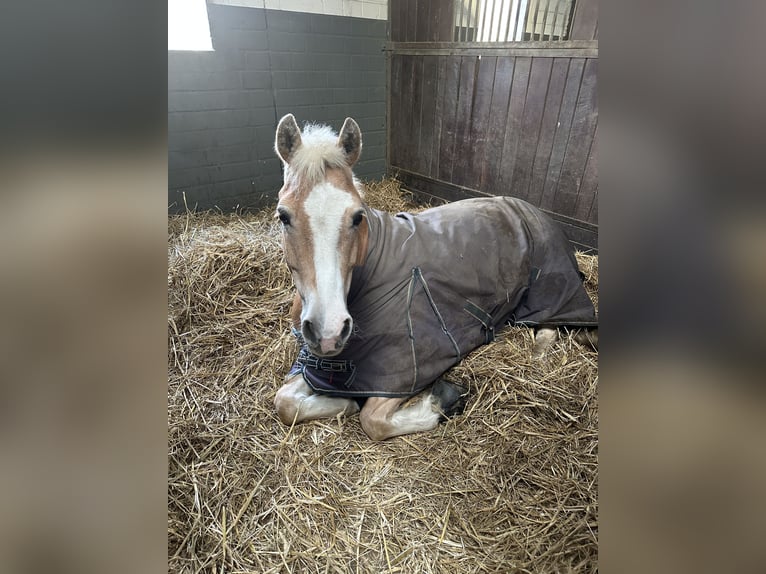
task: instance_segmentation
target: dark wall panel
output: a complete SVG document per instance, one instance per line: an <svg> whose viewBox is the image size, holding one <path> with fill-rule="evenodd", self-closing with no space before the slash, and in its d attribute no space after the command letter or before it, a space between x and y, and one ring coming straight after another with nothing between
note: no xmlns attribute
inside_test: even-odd
<svg viewBox="0 0 766 574"><path fill-rule="evenodd" d="M598 20L598 0L576 0L575 7L570 34L571 39L576 40L588 40L597 38Z"/></svg>
<svg viewBox="0 0 766 574"><path fill-rule="evenodd" d="M522 42L488 43L454 42L453 0L391 0L390 85L389 174L398 175L408 189L430 199L454 200L469 196L504 195L522 198L548 212L563 225L571 241L581 247L597 247L598 204L597 138L598 8L596 0L577 0L570 40L558 42Z"/></svg>
<svg viewBox="0 0 766 574"><path fill-rule="evenodd" d="M391 22L391 41L398 42L452 41L454 33L454 0L389 0L389 11Z"/></svg>
<svg viewBox="0 0 766 574"><path fill-rule="evenodd" d="M435 134L435 123L438 116L438 102L437 93L439 66L438 57L421 59L423 64L422 75L422 96L418 153L416 154L417 166L418 173L431 174L433 154L429 151L433 149Z"/></svg>
<svg viewBox="0 0 766 574"><path fill-rule="evenodd" d="M346 116L355 117L363 131L364 151L354 172L363 179L375 179L384 175L386 168L386 81L384 48L387 25L385 21L209 4L208 8L214 52L168 52L168 145L169 149L168 202L171 213L184 210L183 194L189 207L230 209L239 208L259 208L274 201L281 182L281 165L273 151L274 132L278 119L287 113L294 113L300 124L308 121L328 123L338 130Z"/></svg>
<svg viewBox="0 0 766 574"><path fill-rule="evenodd" d="M515 59L511 57L497 57L490 110L491 119L489 129L483 169L477 187L497 195L502 195L502 190L500 183L500 174L502 163L503 142L504 142Z"/></svg>
<svg viewBox="0 0 766 574"><path fill-rule="evenodd" d="M434 58L438 61L437 68L437 72L436 91L434 95L435 103L433 129L433 137L432 148L423 148L423 153L430 153L430 170L427 172L429 176L434 178L438 177L440 152L442 135L442 122L445 106L448 107L446 92L447 62L447 56L439 56ZM430 126L426 126L427 131Z"/></svg>
<svg viewBox="0 0 766 574"><path fill-rule="evenodd" d="M590 216L594 200L597 194L598 181L597 160L596 156L598 137L598 130L596 126L593 136L582 179L574 210L574 218L593 223L596 221L591 221Z"/></svg>
<svg viewBox="0 0 766 574"><path fill-rule="evenodd" d="M516 154L516 160L509 192L513 196L528 200L535 153L538 144L548 85L549 85L553 58L533 58L531 63L530 76L527 88L523 115L520 127L519 142Z"/></svg>
<svg viewBox="0 0 766 574"><path fill-rule="evenodd" d="M500 195L512 195L512 180L518 157L517 152L521 136L521 130L532 59L527 57L517 57L514 67L509 107L504 139L499 181Z"/></svg>
<svg viewBox="0 0 766 574"><path fill-rule="evenodd" d="M491 122L491 105L496 71L497 57L478 58L477 65L476 79L468 137L469 141L474 142L470 149L470 160L465 167L465 176L464 180L470 184L474 184L480 181L487 159L487 136Z"/></svg>
<svg viewBox="0 0 766 574"><path fill-rule="evenodd" d="M556 191L571 130L572 122L577 101L585 63L585 59L571 59L567 73L567 78L559 114L550 157L548 164L548 170L541 200L539 205L545 209L552 210Z"/></svg>
<svg viewBox="0 0 766 574"><path fill-rule="evenodd" d="M470 136L472 108L478 57L470 56L462 56L460 64L460 74L455 128L456 136L456 141L454 149L452 173L450 180L458 185L466 185L466 176L470 163L474 160L472 147L463 147L462 142L471 141Z"/></svg>
<svg viewBox="0 0 766 574"><path fill-rule="evenodd" d="M580 190L580 186L592 141L597 119L596 82L597 60L590 59L586 62L565 154L562 164L561 172L552 205L552 211L573 216L575 211L575 207Z"/></svg>
<svg viewBox="0 0 766 574"><path fill-rule="evenodd" d="M454 157L457 123L457 112L461 57L452 55L447 57L444 80L441 84L440 89L443 96L442 107L440 117L437 121L441 124L440 143L438 158L438 167L437 178L446 181L451 180Z"/></svg>
<svg viewBox="0 0 766 574"><path fill-rule="evenodd" d="M547 89L544 110L540 126L540 132L535 152L527 200L534 205L540 206L552 151L554 139L558 125L558 120L565 88L570 60L566 58L553 58L549 83Z"/></svg>

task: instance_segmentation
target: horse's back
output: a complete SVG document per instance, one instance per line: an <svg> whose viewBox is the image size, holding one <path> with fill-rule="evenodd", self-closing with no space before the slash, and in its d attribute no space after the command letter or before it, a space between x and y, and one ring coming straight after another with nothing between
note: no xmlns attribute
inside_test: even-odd
<svg viewBox="0 0 766 574"><path fill-rule="evenodd" d="M544 263L558 267L577 268L573 248L558 224L539 209L519 198L500 196L467 199L431 208L411 217L414 232L422 239L416 243L428 256L417 256L428 263L431 270L438 267L451 271L445 275L445 279L461 281L460 276L479 277L484 288L496 293L525 287L527 276ZM492 279L497 279L497 286L491 287ZM481 287L477 285L471 292L475 294Z"/></svg>
<svg viewBox="0 0 766 574"><path fill-rule="evenodd" d="M595 310L585 290L572 246L559 224L539 209L521 199L503 196L468 199L429 209L419 214L416 219L444 241L432 239L431 244L436 246L430 271L433 280L455 295L454 306L465 300L477 304L498 323L509 321L515 324L564 326L596 326Z"/></svg>

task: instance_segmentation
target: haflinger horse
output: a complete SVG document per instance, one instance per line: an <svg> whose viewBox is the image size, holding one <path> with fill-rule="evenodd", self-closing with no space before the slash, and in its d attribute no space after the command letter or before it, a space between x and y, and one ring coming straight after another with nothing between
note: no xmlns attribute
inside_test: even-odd
<svg viewBox="0 0 766 574"><path fill-rule="evenodd" d="M555 339L558 326L595 328L597 320L568 240L552 220L525 201L507 197L466 199L416 213L389 214L365 206L362 186L351 171L363 148L360 127L348 117L337 135L327 126L308 125L301 131L291 113L278 123L274 147L284 166L284 184L280 191L276 215L282 223L284 255L297 291L291 312L293 331L300 345L299 355L274 399L278 416L285 425L359 412L362 428L373 441L431 429L448 417L463 411L466 389L442 376L475 348L493 341L495 330L507 324L539 327L537 342L543 347Z"/></svg>

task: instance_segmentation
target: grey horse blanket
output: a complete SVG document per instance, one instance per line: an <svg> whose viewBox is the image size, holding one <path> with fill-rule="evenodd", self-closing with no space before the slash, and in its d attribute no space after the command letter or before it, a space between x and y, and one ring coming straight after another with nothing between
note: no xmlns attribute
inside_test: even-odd
<svg viewBox="0 0 766 574"><path fill-rule="evenodd" d="M420 392L476 348L493 340L496 328L506 325L591 327L597 324L594 308L582 284L582 280L571 245L555 222L530 204L511 197L466 199L415 214L402 213L395 215L366 208L369 231L368 255L365 264L354 269L346 305L354 321L355 330L341 354L331 359L312 356L303 345L290 374L301 372L314 392L344 397L408 397Z"/></svg>

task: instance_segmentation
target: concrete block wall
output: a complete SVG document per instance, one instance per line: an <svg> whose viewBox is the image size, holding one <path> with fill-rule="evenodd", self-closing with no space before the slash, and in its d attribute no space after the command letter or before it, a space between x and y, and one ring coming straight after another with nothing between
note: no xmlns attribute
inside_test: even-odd
<svg viewBox="0 0 766 574"><path fill-rule="evenodd" d="M355 117L363 132L364 150L355 172L361 179L376 179L385 175L385 60L382 49L386 40L386 20L216 4L207 4L214 52L168 52L168 86L169 212L184 211L183 193L190 208L231 210L239 208L260 208L275 202L281 183L281 166L272 149L276 124L284 114L293 112L301 125L307 121L328 123L338 130L346 116Z"/></svg>

